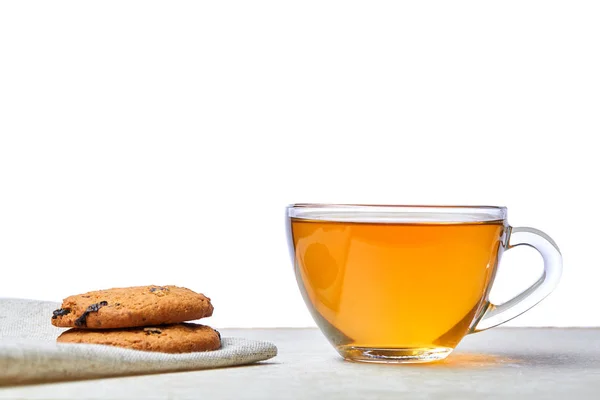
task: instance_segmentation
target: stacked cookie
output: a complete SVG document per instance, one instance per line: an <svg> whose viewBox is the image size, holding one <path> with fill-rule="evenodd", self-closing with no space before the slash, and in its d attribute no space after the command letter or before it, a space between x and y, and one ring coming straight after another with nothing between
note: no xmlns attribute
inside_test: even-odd
<svg viewBox="0 0 600 400"><path fill-rule="evenodd" d="M217 350L221 345L220 333L208 326L185 322L211 316L214 310L209 298L186 288L174 286L152 286L144 286L103 290L67 297L63 302L60 309L53 311L52 322L53 326L73 328L64 332L57 338L57 342L99 344L123 347L137 350L176 353Z"/></svg>

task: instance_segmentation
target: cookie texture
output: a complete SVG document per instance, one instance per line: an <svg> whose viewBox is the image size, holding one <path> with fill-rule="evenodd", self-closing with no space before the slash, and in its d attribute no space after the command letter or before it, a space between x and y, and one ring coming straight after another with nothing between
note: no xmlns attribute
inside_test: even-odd
<svg viewBox="0 0 600 400"><path fill-rule="evenodd" d="M181 353L217 350L221 347L220 333L210 327L203 325L191 323L182 323L170 325L161 325L124 329L100 330L78 329L70 329L62 333L56 340L60 343L82 343L108 345L144 351L171 353Z"/></svg>
<svg viewBox="0 0 600 400"><path fill-rule="evenodd" d="M54 326L61 327L73 327L83 329L108 329L170 324L194 320L211 316L213 312L213 307L208 297L183 287L151 285L125 288L117 288L95 291L68 297L64 299L60 309L54 311L51 321Z"/></svg>

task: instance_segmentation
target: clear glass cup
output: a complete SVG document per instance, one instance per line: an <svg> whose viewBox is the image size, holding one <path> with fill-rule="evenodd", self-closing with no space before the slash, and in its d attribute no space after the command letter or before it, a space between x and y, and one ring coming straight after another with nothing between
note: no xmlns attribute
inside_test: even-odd
<svg viewBox="0 0 600 400"><path fill-rule="evenodd" d="M518 316L545 298L557 286L562 270L562 257L554 241L541 231L531 228L513 228L507 223L507 208L488 206L432 206L296 204L287 207L288 238L297 282L305 302L318 326L343 358L354 361L385 363L424 362L440 360L448 356L465 335L494 327ZM500 259L504 251L520 245L532 246L543 256L544 272L537 282L511 300L499 305L492 304L488 297Z"/></svg>

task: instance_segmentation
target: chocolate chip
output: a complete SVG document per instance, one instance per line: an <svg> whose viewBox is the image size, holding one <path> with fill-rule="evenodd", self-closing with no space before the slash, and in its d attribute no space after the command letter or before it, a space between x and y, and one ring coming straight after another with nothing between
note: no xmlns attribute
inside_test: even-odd
<svg viewBox="0 0 600 400"><path fill-rule="evenodd" d="M215 330L218 335L220 342L222 338L221 339L221 335L219 331L217 330Z"/></svg>
<svg viewBox="0 0 600 400"><path fill-rule="evenodd" d="M57 317L66 315L70 313L72 309L68 308L62 309L63 308L53 311L53 314L52 319L57 319Z"/></svg>
<svg viewBox="0 0 600 400"><path fill-rule="evenodd" d="M90 305L82 315L74 321L75 326L86 326L86 321L89 314L93 312L97 312L101 307L109 305L107 301L101 301L101 302Z"/></svg>
<svg viewBox="0 0 600 400"><path fill-rule="evenodd" d="M159 286L161 287L154 287L150 288L150 292L153 293L159 290L164 291L168 291L169 289L165 287Z"/></svg>
<svg viewBox="0 0 600 400"><path fill-rule="evenodd" d="M146 335L155 334L161 334L162 332L160 329L151 327L147 327L143 329L146 334Z"/></svg>

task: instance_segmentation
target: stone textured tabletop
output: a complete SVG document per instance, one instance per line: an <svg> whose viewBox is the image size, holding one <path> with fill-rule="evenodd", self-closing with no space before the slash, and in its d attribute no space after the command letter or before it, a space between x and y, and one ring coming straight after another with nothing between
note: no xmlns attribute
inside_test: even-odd
<svg viewBox="0 0 600 400"><path fill-rule="evenodd" d="M455 399L600 399L600 329L534 329L499 328L466 337L457 350L445 361L437 364L405 365L375 365L344 362L316 329L280 329L222 330L223 335L273 341L279 348L279 355L270 361L250 366L191 372L116 378L26 386L0 388L0 399L101 399L124 398L147 399L286 399L427 399L432 398Z"/></svg>

